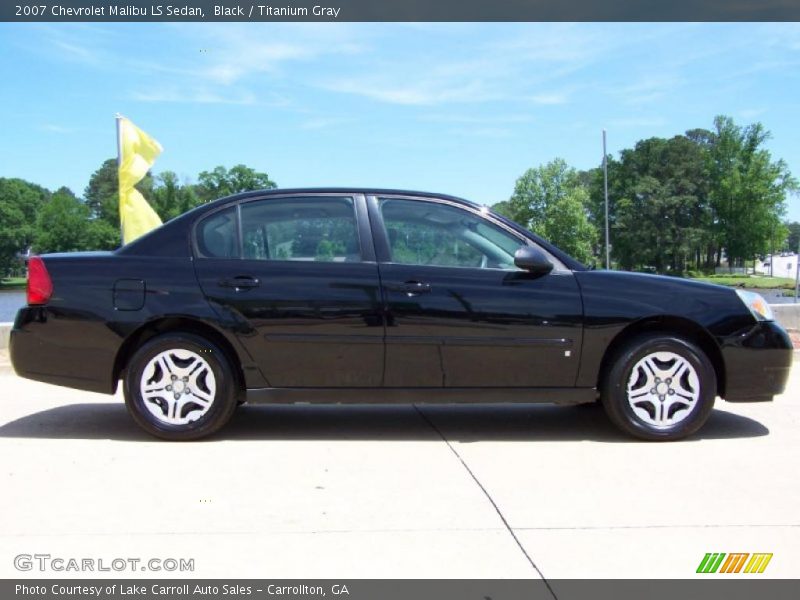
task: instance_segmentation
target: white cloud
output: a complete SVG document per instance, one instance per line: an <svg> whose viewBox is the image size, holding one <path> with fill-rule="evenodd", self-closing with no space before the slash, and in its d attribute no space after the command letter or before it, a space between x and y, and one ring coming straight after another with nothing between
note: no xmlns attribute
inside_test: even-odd
<svg viewBox="0 0 800 600"><path fill-rule="evenodd" d="M158 60L147 58L153 53L141 53L137 45L143 43L141 35L127 35L128 28L118 28L114 36L102 28L86 24L73 27L44 25L37 28L41 33L38 46L53 59L79 62L99 70L122 72L130 72L136 100L152 102L188 102L246 104L266 102L276 106L273 92L256 92L265 82L286 77L286 67L294 63L359 53L364 49L357 36L349 34L349 24L275 24L269 28L247 24L205 23L201 24L171 23L140 30L155 40L166 32L179 40L185 51L171 54L157 53ZM143 89L136 81L147 79L147 89ZM225 91L235 86L236 92Z"/></svg>
<svg viewBox="0 0 800 600"><path fill-rule="evenodd" d="M428 122L447 123L454 123L476 125L512 124L529 123L535 119L530 115L524 114L507 114L507 113L484 116L479 116L448 113L435 113L422 116L420 120Z"/></svg>
<svg viewBox="0 0 800 600"><path fill-rule="evenodd" d="M747 108L738 111L739 116L744 119L752 119L761 115L768 111L763 108Z"/></svg>
<svg viewBox="0 0 800 600"><path fill-rule="evenodd" d="M103 44L106 38L104 29L80 23L72 23L59 26L45 23L29 24L33 34L27 38L23 44L27 49L37 54L44 55L53 60L82 64L91 67L102 67L107 55L103 48Z"/></svg>
<svg viewBox="0 0 800 600"><path fill-rule="evenodd" d="M650 128L662 126L666 124L666 120L662 117L623 117L610 120L610 126L620 128Z"/></svg>
<svg viewBox="0 0 800 600"><path fill-rule="evenodd" d="M768 45L775 47L792 51L800 51L800 24L796 23L766 23L759 26L759 30L767 41Z"/></svg>
<svg viewBox="0 0 800 600"><path fill-rule="evenodd" d="M531 96L530 98L534 103L544 105L556 105L565 104L568 100L568 95L565 93L552 92L554 93L541 93Z"/></svg>
<svg viewBox="0 0 800 600"><path fill-rule="evenodd" d="M478 37L475 43L465 42L463 34L455 39L461 43L442 44L440 54L437 46L425 41L420 45L414 34L418 28L403 28L404 37L401 52L382 54L380 58L351 67L349 74L340 71L315 83L324 90L359 96L389 104L425 106L527 99L536 104L553 105L567 103L573 89L576 73L608 58L626 45L640 40L643 35L616 36L592 26L561 24L487 24L483 30L497 35ZM420 29L427 40L437 32L434 25ZM389 29L387 48L397 41Z"/></svg>
<svg viewBox="0 0 800 600"><path fill-rule="evenodd" d="M620 97L623 102L633 105L649 104L666 96L674 93L685 84L684 78L672 73L659 74L651 73L647 73L635 81L626 85L611 90L613 94Z"/></svg>
<svg viewBox="0 0 800 600"><path fill-rule="evenodd" d="M371 77L367 78L350 78L334 79L318 83L320 87L325 90L358 95L389 104L428 106L449 103L461 103L480 102L496 98L496 93L486 89L482 82L477 80L469 81L452 81L436 78L413 81L403 81L398 83L387 77Z"/></svg>
<svg viewBox="0 0 800 600"><path fill-rule="evenodd" d="M62 57L69 57L78 61L97 65L98 57L94 51L90 49L77 44L71 43L58 39L53 39L52 42L53 46L58 50Z"/></svg>
<svg viewBox="0 0 800 600"><path fill-rule="evenodd" d="M193 73L219 85L230 85L261 74L275 74L283 67L294 62L310 61L327 56L359 54L364 49L357 36L349 35L349 24L305 24L277 24L269 28L248 26L248 24L204 24L202 31L202 66ZM186 39L196 39L197 24L185 24L178 29Z"/></svg>
<svg viewBox="0 0 800 600"><path fill-rule="evenodd" d="M75 132L77 130L75 128L67 127L57 124L47 123L39 126L38 129L45 132L59 134L70 134Z"/></svg>
<svg viewBox="0 0 800 600"><path fill-rule="evenodd" d="M150 91L139 91L132 94L133 99L142 102L187 103L216 104L249 105L256 104L256 96L249 92L243 92L239 94L227 95L201 89L192 90L180 89L155 89Z"/></svg>
<svg viewBox="0 0 800 600"><path fill-rule="evenodd" d="M515 133L514 131L508 128L500 127L472 127L470 128L465 128L451 129L448 134L452 135L474 137L479 137L499 139L512 137Z"/></svg>
<svg viewBox="0 0 800 600"><path fill-rule="evenodd" d="M353 122L354 119L341 117L314 117L302 122L299 126L301 130L321 130Z"/></svg>
<svg viewBox="0 0 800 600"><path fill-rule="evenodd" d="M580 25L558 23L543 25L530 25L521 27L516 34L494 43L489 48L496 56L513 57L518 61L539 63L580 65L598 59L619 42L615 38L605 35L598 35L598 31Z"/></svg>

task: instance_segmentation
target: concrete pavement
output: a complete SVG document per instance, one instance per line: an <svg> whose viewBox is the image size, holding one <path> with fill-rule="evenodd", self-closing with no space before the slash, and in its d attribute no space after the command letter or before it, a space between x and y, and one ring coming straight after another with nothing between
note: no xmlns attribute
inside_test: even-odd
<svg viewBox="0 0 800 600"><path fill-rule="evenodd" d="M775 556L762 577L797 577L800 560L800 481L796 475L800 454L800 367L795 367L788 392L769 404L735 405L720 401L706 428L688 441L664 444L637 442L617 433L599 409L585 407L517 406L288 406L240 408L229 427L210 441L177 444L154 441L134 427L120 399L31 382L0 372L0 577L25 576L13 567L14 555L39 552L66 558L195 558L195 570L174 577L468 577L473 578L692 577L705 552L772 552ZM44 576L115 576L119 573L50 573Z"/></svg>

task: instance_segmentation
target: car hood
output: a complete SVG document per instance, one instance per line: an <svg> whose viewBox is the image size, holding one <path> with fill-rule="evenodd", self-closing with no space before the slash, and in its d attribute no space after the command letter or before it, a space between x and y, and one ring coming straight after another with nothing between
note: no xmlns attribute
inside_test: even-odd
<svg viewBox="0 0 800 600"><path fill-rule="evenodd" d="M584 275L611 283L625 283L632 286L647 288L669 289L686 292L693 290L717 291L726 294L735 293L732 287L684 278L626 271L602 270L593 270L580 273Z"/></svg>
<svg viewBox="0 0 800 600"><path fill-rule="evenodd" d="M619 271L597 270L574 272L583 296L585 313L599 318L623 316L628 319L633 320L655 316L675 316L689 319L707 326L721 319L730 318L753 320L752 316L733 288L681 278Z"/></svg>

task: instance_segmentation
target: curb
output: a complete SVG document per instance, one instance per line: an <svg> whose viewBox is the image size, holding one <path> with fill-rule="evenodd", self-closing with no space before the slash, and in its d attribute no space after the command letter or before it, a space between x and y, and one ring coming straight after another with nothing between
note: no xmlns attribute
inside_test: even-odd
<svg viewBox="0 0 800 600"><path fill-rule="evenodd" d="M7 349L0 349L0 375L14 375L15 373L13 368L10 362L10 358Z"/></svg>
<svg viewBox="0 0 800 600"><path fill-rule="evenodd" d="M787 330L796 330L800 329L800 304L770 304L770 307L775 315L776 320Z"/></svg>
<svg viewBox="0 0 800 600"><path fill-rule="evenodd" d="M9 342L10 332L14 324L10 322L0 322L0 349L4 349L8 348Z"/></svg>

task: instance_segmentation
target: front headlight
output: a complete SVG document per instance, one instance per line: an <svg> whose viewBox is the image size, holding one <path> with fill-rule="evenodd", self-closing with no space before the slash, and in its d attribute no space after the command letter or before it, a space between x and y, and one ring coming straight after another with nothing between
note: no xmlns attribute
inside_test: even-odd
<svg viewBox="0 0 800 600"><path fill-rule="evenodd" d="M770 321L774 320L774 315L772 309L766 301L760 294L748 291L736 289L737 294L756 319L760 321Z"/></svg>

